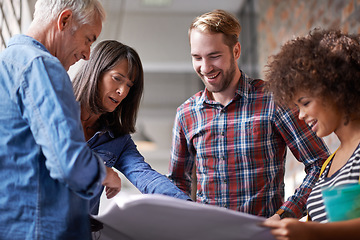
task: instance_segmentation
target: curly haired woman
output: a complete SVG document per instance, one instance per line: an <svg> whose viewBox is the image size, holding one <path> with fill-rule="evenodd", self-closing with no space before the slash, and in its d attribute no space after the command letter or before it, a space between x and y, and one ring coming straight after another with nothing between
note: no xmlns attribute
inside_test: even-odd
<svg viewBox="0 0 360 240"><path fill-rule="evenodd" d="M360 35L345 34L338 30L318 30L313 30L307 37L299 37L286 43L278 54L271 57L266 74L268 90L272 92L276 101L291 106L296 105L300 111L299 118L305 121L319 137L324 137L332 133L336 135L340 141L340 145L336 152L324 163L323 170L307 201L308 216L313 221L303 222L292 219L285 219L278 221L267 221L263 224L273 229L271 231L277 239L328 239L357 239L360 235L360 218L345 221L329 222L329 217L326 211L322 191L323 187L332 189L336 187L359 183L360 169L360 47Z"/></svg>

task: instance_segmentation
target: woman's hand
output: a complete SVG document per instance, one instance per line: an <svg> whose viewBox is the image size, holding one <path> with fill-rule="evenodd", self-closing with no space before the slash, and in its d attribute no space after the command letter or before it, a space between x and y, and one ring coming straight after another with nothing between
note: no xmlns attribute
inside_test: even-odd
<svg viewBox="0 0 360 240"><path fill-rule="evenodd" d="M121 180L118 174L112 168L106 167L106 171L107 173L106 177L102 183L105 187L105 192L108 199L112 198L118 194L120 192L121 188Z"/></svg>
<svg viewBox="0 0 360 240"><path fill-rule="evenodd" d="M298 240L311 239L315 236L312 236L308 230L308 225L309 223L299 221L298 219L288 218L283 219L279 221L277 220L273 220L269 218L262 224L263 226L271 228L271 232L276 239L281 240Z"/></svg>

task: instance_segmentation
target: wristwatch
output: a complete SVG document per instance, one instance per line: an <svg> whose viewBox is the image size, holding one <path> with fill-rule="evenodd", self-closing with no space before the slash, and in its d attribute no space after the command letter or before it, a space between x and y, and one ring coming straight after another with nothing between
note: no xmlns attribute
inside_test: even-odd
<svg viewBox="0 0 360 240"><path fill-rule="evenodd" d="M295 218L295 216L291 213L282 209L280 209L275 213L278 214L280 217L280 219L287 218Z"/></svg>

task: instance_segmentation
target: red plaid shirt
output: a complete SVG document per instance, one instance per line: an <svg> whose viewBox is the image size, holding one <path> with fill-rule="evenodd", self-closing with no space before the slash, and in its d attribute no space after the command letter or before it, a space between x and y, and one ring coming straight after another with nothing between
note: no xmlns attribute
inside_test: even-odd
<svg viewBox="0 0 360 240"><path fill-rule="evenodd" d="M233 99L225 106L207 98L207 90L201 91L190 98L178 108L173 131L173 140L169 173L169 178L181 189L189 195L191 190L191 173L195 162L196 164L197 186L197 202L216 205L243 212L266 217L272 216L280 207L292 213L297 217L301 217L305 211L306 201L312 187L316 181L322 164L329 154L328 149L322 140L315 135L305 123L297 118L297 113L280 107L275 104L271 95L264 92L264 82L260 80L254 80L242 74L237 91ZM305 165L306 176L302 184L284 204L284 178L286 149L287 145L298 160Z"/></svg>

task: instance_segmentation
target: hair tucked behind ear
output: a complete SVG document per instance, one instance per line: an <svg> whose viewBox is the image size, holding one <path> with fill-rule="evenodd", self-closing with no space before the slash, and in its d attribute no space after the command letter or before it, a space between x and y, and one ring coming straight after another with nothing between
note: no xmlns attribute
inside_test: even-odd
<svg viewBox="0 0 360 240"><path fill-rule="evenodd" d="M119 135L135 132L135 127L137 115L141 100L143 91L144 78L142 64L139 56L136 51L132 48L119 42L112 40L103 41L96 45L91 53L90 58L81 68L75 76L73 80L73 85L74 91L77 101L79 101L81 105L95 114L102 114L99 120L101 121L102 125L113 131L115 134ZM125 58L128 62L128 76L134 83L127 96L112 113L109 113L104 110L99 99L98 84L101 79L103 74L111 70L119 64Z"/></svg>

